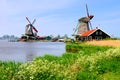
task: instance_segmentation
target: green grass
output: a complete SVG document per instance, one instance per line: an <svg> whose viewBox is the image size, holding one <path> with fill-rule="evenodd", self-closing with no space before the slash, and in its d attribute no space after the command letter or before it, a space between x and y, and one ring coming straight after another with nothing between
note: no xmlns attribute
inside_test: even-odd
<svg viewBox="0 0 120 80"><path fill-rule="evenodd" d="M34 58L33 62L31 63L28 62L24 64L20 64L12 62L0 62L0 79L3 80L120 80L120 47L116 47L116 48L104 46L100 47L101 46L96 46L80 44L67 44L66 46L67 50L69 48L73 49L74 48L76 49L77 47L77 51L75 52L69 50L69 51L65 53L61 56L46 55L42 57L38 57ZM9 73L9 74L6 73L10 72Z"/></svg>
<svg viewBox="0 0 120 80"><path fill-rule="evenodd" d="M62 64L66 65L67 64L73 64L78 57L80 55L77 56L76 54L68 53L67 52L65 53L61 56L57 57L59 56L50 55L46 55L42 57L37 57L33 60L44 60L42 61L46 60L50 62L52 62L52 61L56 63L64 65Z"/></svg>
<svg viewBox="0 0 120 80"><path fill-rule="evenodd" d="M9 61L10 62L4 62L0 61L0 80L11 80L13 78L14 74L18 72L19 68L19 67L21 64L22 63L17 63Z"/></svg>
<svg viewBox="0 0 120 80"><path fill-rule="evenodd" d="M67 52L78 53L80 51L84 52L84 54L89 55L94 54L100 51L101 52L103 52L111 48L112 48L114 47L105 46L101 46L89 45L82 43L76 43L78 44L73 43L69 43L67 44L66 45L66 50Z"/></svg>

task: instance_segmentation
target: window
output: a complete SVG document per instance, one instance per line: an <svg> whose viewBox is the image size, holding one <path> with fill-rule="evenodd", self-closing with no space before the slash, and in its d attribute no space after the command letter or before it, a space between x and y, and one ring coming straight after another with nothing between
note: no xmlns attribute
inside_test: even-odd
<svg viewBox="0 0 120 80"><path fill-rule="evenodd" d="M92 36L89 36L89 40L92 40Z"/></svg>
<svg viewBox="0 0 120 80"><path fill-rule="evenodd" d="M101 30L99 34L102 35L102 34Z"/></svg>
<svg viewBox="0 0 120 80"><path fill-rule="evenodd" d="M98 35L98 32L96 32L96 35Z"/></svg>

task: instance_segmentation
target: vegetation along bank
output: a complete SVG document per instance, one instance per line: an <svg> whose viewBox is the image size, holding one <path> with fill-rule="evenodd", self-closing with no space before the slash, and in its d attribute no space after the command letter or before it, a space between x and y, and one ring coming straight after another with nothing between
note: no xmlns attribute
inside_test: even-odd
<svg viewBox="0 0 120 80"><path fill-rule="evenodd" d="M66 53L65 53L61 56L46 55L42 57L38 57L34 58L33 62L31 63L28 62L23 64L22 63L8 62L0 62L0 80L120 80L120 47L105 46L101 46L88 44L84 43L67 43L66 46Z"/></svg>

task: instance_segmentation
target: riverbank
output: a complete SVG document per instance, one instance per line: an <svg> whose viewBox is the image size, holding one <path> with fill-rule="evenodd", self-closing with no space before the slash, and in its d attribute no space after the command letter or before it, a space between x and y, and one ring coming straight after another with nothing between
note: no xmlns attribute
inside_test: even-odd
<svg viewBox="0 0 120 80"><path fill-rule="evenodd" d="M69 80L111 80L109 79L115 80L119 80L120 78L120 59L120 55L119 50L120 52L120 47L99 46L83 43L79 44L70 43L68 44L67 42L66 49L70 50L61 56L60 57L51 55L46 55L42 57L38 57L34 58L33 62L31 63L28 62L24 64L16 65L11 63L11 64L4 63L0 62L1 66L0 67L1 72L0 73L0 79L3 80L5 79L10 80L12 79L17 80L17 79L24 80L40 80L38 79L44 80L48 79L49 80L57 79L58 80L64 80L62 79ZM74 52L71 51L75 49L77 49L77 51L76 52L72 51ZM68 48L72 48L70 49ZM10 72L12 73L9 73Z"/></svg>

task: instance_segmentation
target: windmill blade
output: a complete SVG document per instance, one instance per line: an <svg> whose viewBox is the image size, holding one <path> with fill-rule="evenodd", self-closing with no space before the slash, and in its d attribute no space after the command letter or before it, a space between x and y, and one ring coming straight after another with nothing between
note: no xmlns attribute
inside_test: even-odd
<svg viewBox="0 0 120 80"><path fill-rule="evenodd" d="M79 21L77 25L75 29L74 27L74 31L73 29L74 32L73 35L75 35L75 34L78 30L80 23L79 25Z"/></svg>
<svg viewBox="0 0 120 80"><path fill-rule="evenodd" d="M29 23L30 25L31 23L30 21L27 16L26 18Z"/></svg>
<svg viewBox="0 0 120 80"><path fill-rule="evenodd" d="M90 20L89 23L90 27L92 30L92 25Z"/></svg>
<svg viewBox="0 0 120 80"><path fill-rule="evenodd" d="M34 19L32 23L32 26L36 21L36 19Z"/></svg>
<svg viewBox="0 0 120 80"><path fill-rule="evenodd" d="M89 13L87 3L86 6L87 15L89 18Z"/></svg>
<svg viewBox="0 0 120 80"><path fill-rule="evenodd" d="M34 26L32 27L35 32L39 32L38 31Z"/></svg>
<svg viewBox="0 0 120 80"><path fill-rule="evenodd" d="M36 19L34 19L32 23L32 27L35 32L39 32L38 31L33 25L35 23Z"/></svg>
<svg viewBox="0 0 120 80"><path fill-rule="evenodd" d="M27 16L26 18L30 25L32 29L36 32L38 32L38 30L32 25L35 23L36 19L34 19L32 23L30 21Z"/></svg>
<svg viewBox="0 0 120 80"><path fill-rule="evenodd" d="M86 6L87 16L90 20L89 20L89 25L92 30L92 26L91 21L90 21L93 17L93 15L89 15L88 7L86 3Z"/></svg>

